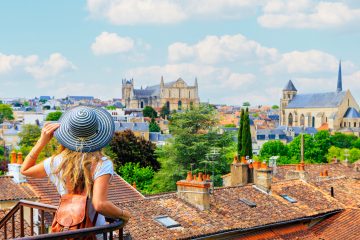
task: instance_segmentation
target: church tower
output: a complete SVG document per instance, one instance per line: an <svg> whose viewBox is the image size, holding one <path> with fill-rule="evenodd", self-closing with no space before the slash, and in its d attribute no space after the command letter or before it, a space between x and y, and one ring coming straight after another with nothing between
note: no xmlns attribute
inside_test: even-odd
<svg viewBox="0 0 360 240"><path fill-rule="evenodd" d="M134 82L133 79L127 80L128 79L123 79L122 82L122 97L123 103L126 107L130 107L130 101L133 95Z"/></svg>
<svg viewBox="0 0 360 240"><path fill-rule="evenodd" d="M342 90L342 77L341 64L341 60L339 63L338 75L337 88L337 92L341 92Z"/></svg>
<svg viewBox="0 0 360 240"><path fill-rule="evenodd" d="M289 80L287 84L282 91L283 93L282 97L280 101L280 124L282 125L286 125L286 122L285 109L289 103L295 96L297 94L297 90L291 80Z"/></svg>

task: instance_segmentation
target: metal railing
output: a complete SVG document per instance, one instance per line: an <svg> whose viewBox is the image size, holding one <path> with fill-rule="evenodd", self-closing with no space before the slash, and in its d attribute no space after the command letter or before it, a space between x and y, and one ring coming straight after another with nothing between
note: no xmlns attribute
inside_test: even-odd
<svg viewBox="0 0 360 240"><path fill-rule="evenodd" d="M0 220L0 230L2 230L4 236L0 236L1 239L9 239L8 230L11 230L10 239L33 240L42 239L46 240L59 239L81 239L93 235L102 235L104 240L111 239L123 239L123 228L124 222L118 219L114 220L110 223L105 225L75 230L53 233L48 233L45 224L46 219L45 214L48 213L54 217L57 207L50 205L36 202L21 200ZM36 225L34 221L34 210L40 211L39 212L39 234L36 235L34 230ZM29 208L30 210L28 218L30 223L25 222L24 209ZM21 223L16 223L16 213L20 214L20 222ZM25 230L29 231L30 236L25 236ZM8 229L9 220L11 228ZM20 229L15 225L20 224ZM38 216L35 216L36 220Z"/></svg>

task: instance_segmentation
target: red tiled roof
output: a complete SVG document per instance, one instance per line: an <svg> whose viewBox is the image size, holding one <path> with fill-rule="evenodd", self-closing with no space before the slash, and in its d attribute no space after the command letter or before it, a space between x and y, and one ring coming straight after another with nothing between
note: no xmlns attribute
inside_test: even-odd
<svg viewBox="0 0 360 240"><path fill-rule="evenodd" d="M13 177L11 176L1 176L0 179L0 189L3 189L3 191L0 191L0 201L7 201L23 199L34 199L38 197L24 184L18 184L13 181Z"/></svg>
<svg viewBox="0 0 360 240"><path fill-rule="evenodd" d="M114 175L114 177L111 182L109 187L108 194L108 199L113 202L121 202L137 200L145 198L144 196L135 189L124 180L118 175ZM57 191L54 185L50 182L49 182L48 178L28 178L28 183L34 191L40 198L40 202L57 206L59 202L60 196Z"/></svg>
<svg viewBox="0 0 360 240"><path fill-rule="evenodd" d="M356 239L360 239L360 232L359 228L360 224L360 209L347 209L342 212L334 215L316 225L310 229L318 238L316 239L335 240L342 240L346 239L349 240Z"/></svg>
<svg viewBox="0 0 360 240"><path fill-rule="evenodd" d="M309 180L310 182L314 182L319 181L320 177L320 172L323 172L324 170L328 170L328 173L329 177L343 177L356 178L360 178L360 172L356 171L354 167L348 167L344 165L341 163L330 163L326 164L305 164L305 171L307 171L309 175L310 179ZM278 181L285 180L286 173L290 170L296 170L296 165L298 164L291 164L287 165L281 165L277 166L276 171L276 173L273 178L273 181Z"/></svg>
<svg viewBox="0 0 360 240"><path fill-rule="evenodd" d="M314 191L315 187L301 181L293 182L296 186L294 191L287 189L287 184L275 186L274 193L270 195L256 189L251 185L215 189L214 194L210 196L210 209L203 211L199 210L183 200L179 199L175 194L169 194L126 203L116 203L122 208L127 209L132 213L132 217L125 227L125 231L130 234L133 239L174 239L195 237L205 235L236 229L248 229L254 227L275 223L284 222L305 217L314 216L320 213L331 212L339 208L339 204L335 200L330 198L324 193ZM179 229L168 229L153 220L154 218L163 215L167 215L182 225ZM284 193L292 194L298 201L297 205L288 202L278 195L278 191ZM239 201L240 198L245 198L257 204L257 207L252 208ZM289 181L288 186L292 183ZM313 196L314 200L310 200Z"/></svg>

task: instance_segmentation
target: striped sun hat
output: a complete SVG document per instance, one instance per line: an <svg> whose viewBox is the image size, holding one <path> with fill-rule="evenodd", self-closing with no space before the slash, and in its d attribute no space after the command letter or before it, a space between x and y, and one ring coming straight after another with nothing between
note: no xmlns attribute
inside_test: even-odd
<svg viewBox="0 0 360 240"><path fill-rule="evenodd" d="M113 136L115 128L114 122L110 114L105 109L87 106L78 106L66 111L59 120L60 126L55 132L54 135L58 142L68 149L79 152L93 152L101 149L107 145L111 140Z"/></svg>

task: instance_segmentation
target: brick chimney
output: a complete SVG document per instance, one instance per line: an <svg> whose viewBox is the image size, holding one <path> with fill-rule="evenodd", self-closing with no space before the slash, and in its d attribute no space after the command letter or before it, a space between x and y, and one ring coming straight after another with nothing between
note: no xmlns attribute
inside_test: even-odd
<svg viewBox="0 0 360 240"><path fill-rule="evenodd" d="M188 172L186 180L181 180L177 182L177 193L178 197L182 199L201 210L206 210L210 208L210 183L206 180L211 176L206 176L204 177L202 173L199 173L197 177L196 175L192 176L191 172Z"/></svg>
<svg viewBox="0 0 360 240"><path fill-rule="evenodd" d="M286 172L285 179L289 180L294 179L301 179L305 181L308 181L309 179L309 174L305 169L305 163L303 162L298 163L300 164L296 164L296 170L290 170Z"/></svg>
<svg viewBox="0 0 360 240"><path fill-rule="evenodd" d="M269 193L271 189L272 177L272 169L267 167L267 164L262 162L260 168L253 170L257 173L253 175L255 176L256 175L256 179L255 183L256 187L268 193Z"/></svg>
<svg viewBox="0 0 360 240"><path fill-rule="evenodd" d="M238 161L237 156L235 156L230 168L231 176L230 182L230 186L233 186L244 185L248 183L248 170L249 166L246 161L244 156L241 158L241 162Z"/></svg>
<svg viewBox="0 0 360 240"><path fill-rule="evenodd" d="M17 156L15 151L11 152L11 163L8 164L8 171L7 175L12 176L13 176L13 180L17 183L21 183L26 182L26 178L20 172L21 164L23 163L22 154L23 153L19 152L18 151Z"/></svg>

